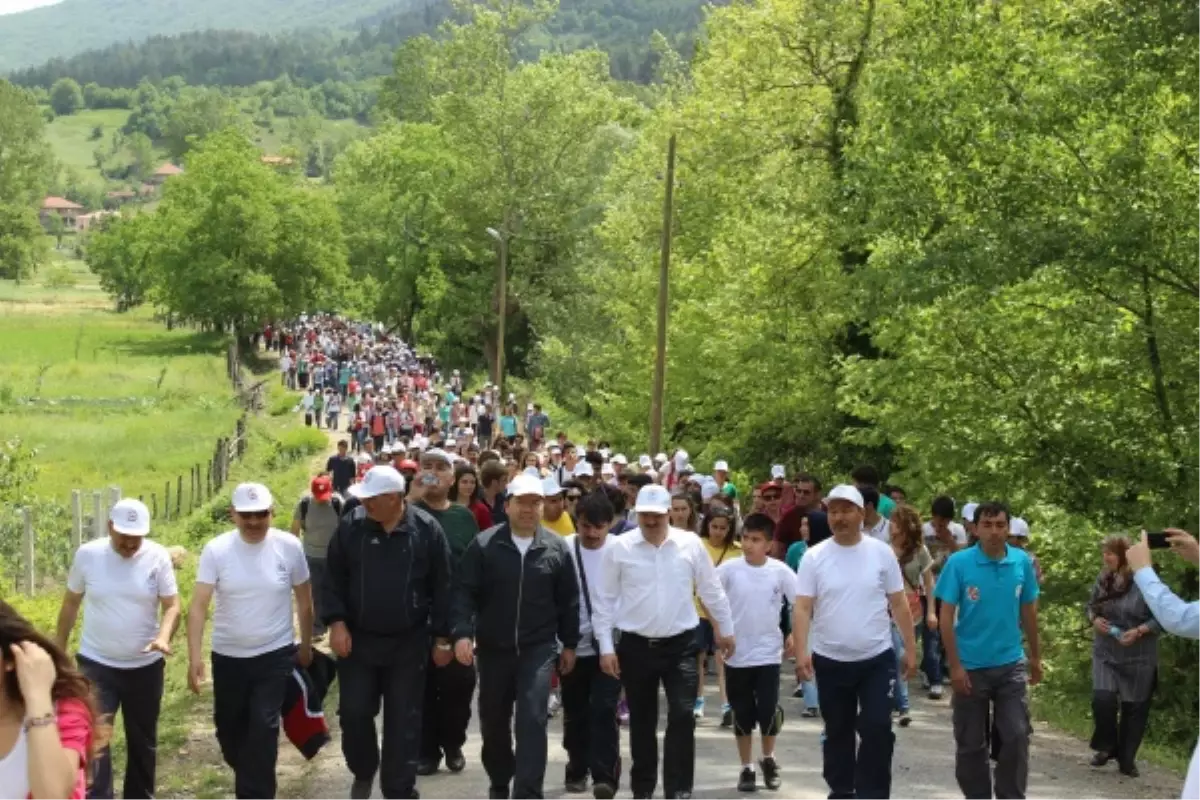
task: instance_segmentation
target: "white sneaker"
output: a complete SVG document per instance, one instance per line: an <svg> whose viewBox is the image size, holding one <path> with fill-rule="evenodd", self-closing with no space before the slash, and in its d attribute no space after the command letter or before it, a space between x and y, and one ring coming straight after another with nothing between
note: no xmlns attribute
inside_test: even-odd
<svg viewBox="0 0 1200 800"><path fill-rule="evenodd" d="M935 700L943 698L943 687L940 685L933 686L929 688L929 698Z"/></svg>
<svg viewBox="0 0 1200 800"><path fill-rule="evenodd" d="M552 692L549 699L548 708L548 713L549 717L555 717L560 709L561 707L561 698L557 692Z"/></svg>
<svg viewBox="0 0 1200 800"><path fill-rule="evenodd" d="M705 698L698 696L694 703L693 714L694 719L699 720L703 718L705 709Z"/></svg>

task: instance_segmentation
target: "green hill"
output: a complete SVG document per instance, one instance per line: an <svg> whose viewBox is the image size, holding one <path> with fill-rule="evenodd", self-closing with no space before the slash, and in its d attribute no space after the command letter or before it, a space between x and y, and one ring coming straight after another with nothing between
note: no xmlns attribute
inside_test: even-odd
<svg viewBox="0 0 1200 800"><path fill-rule="evenodd" d="M343 28L390 8L403 8L409 1L385 0L206 0L199 2L184 0L65 0L59 4L0 17L0 72L41 63L52 58L70 56L89 49L102 48L116 43L141 40L152 36L218 28L260 32L273 32L301 28Z"/></svg>

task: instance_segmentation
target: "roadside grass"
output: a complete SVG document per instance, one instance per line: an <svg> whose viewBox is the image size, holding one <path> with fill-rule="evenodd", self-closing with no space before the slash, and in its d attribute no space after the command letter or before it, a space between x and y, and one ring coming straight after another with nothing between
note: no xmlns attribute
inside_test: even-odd
<svg viewBox="0 0 1200 800"><path fill-rule="evenodd" d="M129 109L83 109L74 114L57 117L46 126L46 136L57 159L65 166L75 168L86 178L98 184L109 183L96 166L93 153L97 146L104 148L106 152L112 140L112 135L124 126L130 114ZM101 128L101 137L92 139L93 129Z"/></svg>

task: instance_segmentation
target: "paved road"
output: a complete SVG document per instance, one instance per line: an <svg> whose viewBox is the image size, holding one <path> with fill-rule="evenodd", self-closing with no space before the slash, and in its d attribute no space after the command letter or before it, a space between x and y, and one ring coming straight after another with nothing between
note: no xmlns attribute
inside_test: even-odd
<svg viewBox="0 0 1200 800"><path fill-rule="evenodd" d="M1029 797L1084 798L1179 797L1183 777L1142 763L1139 780L1119 776L1114 766L1095 771L1086 764L1091 755L1084 743L1039 724L1032 740ZM896 728L897 741L893 767L893 797L948 798L962 797L954 780L953 743L948 700L932 701L914 696L913 725L906 729ZM819 751L820 720L800 719L801 701L786 697L783 702L788 718L777 744L777 757L783 770L784 786L774 794L760 787L759 794L790 798L826 798L828 790L822 778ZM695 798L736 797L737 759L731 732L720 728L714 686L709 686L708 717L698 724ZM480 747L477 720L473 718L465 753L469 764L462 774L452 775L443 770L436 775L419 779L418 787L424 798L485 798L488 784L479 759ZM336 740L305 769L301 797L348 797L349 777ZM547 798L591 797L587 795L568 795L561 786L566 753L561 748L561 725L558 719L550 722L550 759L545 787ZM627 775L618 797L629 797ZM622 749L628 759L628 737L622 732ZM793 682L786 677L784 683L789 695Z"/></svg>

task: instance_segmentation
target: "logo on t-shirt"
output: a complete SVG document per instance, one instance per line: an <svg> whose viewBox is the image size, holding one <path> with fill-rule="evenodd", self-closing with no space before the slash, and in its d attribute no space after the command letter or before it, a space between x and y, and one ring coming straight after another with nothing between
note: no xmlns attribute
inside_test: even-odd
<svg viewBox="0 0 1200 800"><path fill-rule="evenodd" d="M980 589L976 586L968 586L966 592L968 599L972 602L978 602L980 595Z"/></svg>

